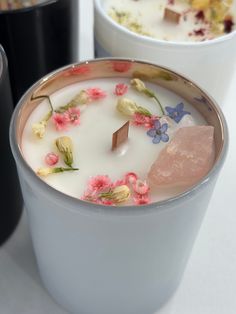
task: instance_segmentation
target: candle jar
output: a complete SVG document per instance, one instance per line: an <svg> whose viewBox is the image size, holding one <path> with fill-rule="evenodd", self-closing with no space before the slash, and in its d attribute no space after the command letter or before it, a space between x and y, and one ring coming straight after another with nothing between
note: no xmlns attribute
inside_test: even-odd
<svg viewBox="0 0 236 314"><path fill-rule="evenodd" d="M188 77L210 93L218 102L221 106L227 91L232 77L235 70L236 56L236 32L235 30L230 33L214 39L196 42L186 41L160 40L150 37L141 35L133 32L114 21L105 10L104 6L105 0L95 0L95 26L96 52L97 57L102 57L106 56L119 57L137 58L150 61L177 71ZM173 25L173 33L176 33L178 25ZM155 27L161 27L159 22ZM234 9L236 4L234 2Z"/></svg>
<svg viewBox="0 0 236 314"><path fill-rule="evenodd" d="M76 61L76 51L78 43L77 19L78 13L77 4L77 0L37 0L33 1L27 1L28 5L26 7L14 6L0 10L0 42L4 48L8 57L9 65L9 72L12 89L14 103L16 104L19 99L26 90L37 80L51 71L65 65ZM25 1L17 1L24 3Z"/></svg>
<svg viewBox="0 0 236 314"><path fill-rule="evenodd" d="M139 61L119 59L100 59L64 67L42 78L27 91L18 104L13 115L10 128L10 142L19 173L36 256L41 276L45 286L57 302L73 313L108 314L135 314L152 313L168 300L178 287L184 271L214 188L217 178L225 159L228 143L227 125L221 111L213 99L192 82L171 70L152 64ZM195 185L179 195L166 200L145 205L113 207L90 203L67 195L46 184L25 161L22 150L22 134L27 120L32 112L43 99L36 98L43 95L50 95L59 90L72 84L99 78L131 78L138 74L149 81L185 98L215 129L215 137L216 159L210 172ZM198 100L203 99L204 103Z"/></svg>
<svg viewBox="0 0 236 314"><path fill-rule="evenodd" d="M22 210L22 199L20 189L20 187L16 173L16 169L13 157L12 156L9 141L9 127L11 115L13 111L13 105L8 74L7 67L7 61L6 56L1 46L0 47L0 97L1 101L0 110L0 141L1 149L0 160L2 165L1 174L1 187L0 192L2 204L0 211L0 245L12 234L20 218Z"/></svg>

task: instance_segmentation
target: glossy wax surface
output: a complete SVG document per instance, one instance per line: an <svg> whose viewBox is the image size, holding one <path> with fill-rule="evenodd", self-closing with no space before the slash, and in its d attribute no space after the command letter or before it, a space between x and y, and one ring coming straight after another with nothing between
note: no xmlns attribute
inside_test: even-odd
<svg viewBox="0 0 236 314"><path fill-rule="evenodd" d="M55 146L55 140L61 136L68 136L72 139L73 145L73 155L74 159L73 166L80 169L79 171L53 174L43 178L47 183L60 191L77 198L81 198L90 178L99 175L108 175L114 181L122 179L126 173L133 172L137 174L141 180L146 180L148 172L152 164L166 144L162 142L153 145L151 137L146 135L147 129L142 126L135 126L130 123L130 128L128 141L123 145L119 146L115 151L111 151L112 134L122 126L130 118L117 111L116 107L118 99L123 97L133 100L139 105L147 109L154 115L160 115L160 110L158 104L153 100L130 87L130 80L120 78L118 79L100 79L74 84L55 93L50 97L54 108L65 105L83 89L94 88L99 88L106 92L106 97L97 101L93 101L87 105L79 106L81 112L80 119L80 125L76 126L70 126L65 130L57 131L52 121L49 122L43 139L38 139L32 132L32 125L41 120L49 110L49 105L47 101L43 101L33 112L28 120L24 130L22 141L22 149L26 160L35 171L42 167L47 167L44 160L47 153L53 152L58 154L58 150ZM170 106L174 107L182 101L184 104L184 110L191 112L191 116L189 115L184 116L180 122L176 124L173 119L169 119L169 128L167 132L171 140L175 131L182 126L190 124L207 124L199 113L183 99L175 94L153 84L148 83L147 86L155 92L163 105L163 107ZM183 191L183 188L151 190L151 201L156 201L165 199L175 195ZM114 95L115 86L119 83L126 84L129 88L128 93L123 96L118 96ZM57 166L64 166L61 157Z"/></svg>

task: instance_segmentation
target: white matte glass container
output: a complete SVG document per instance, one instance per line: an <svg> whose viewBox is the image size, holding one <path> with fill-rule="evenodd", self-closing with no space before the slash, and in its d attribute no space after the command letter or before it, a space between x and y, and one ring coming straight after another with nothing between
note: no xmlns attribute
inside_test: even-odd
<svg viewBox="0 0 236 314"><path fill-rule="evenodd" d="M222 112L213 100L195 84L175 72L152 64L139 61L112 59L100 59L79 64L71 65L60 69L41 79L27 91L18 104L13 115L10 128L10 138L12 151L15 158L19 174L35 252L41 276L46 288L55 299L60 304L72 313L85 314L152 314L168 300L179 285L214 188L218 176L226 156L228 141L227 127ZM195 107L215 129L216 160L212 169L201 181L181 195L168 200L140 206L109 207L85 202L66 195L54 189L39 178L25 161L21 149L22 131L29 115L41 100L33 99L38 96L52 93L68 85L78 82L104 77L124 77L129 78L138 76L178 94ZM204 103L198 100L204 98Z"/></svg>

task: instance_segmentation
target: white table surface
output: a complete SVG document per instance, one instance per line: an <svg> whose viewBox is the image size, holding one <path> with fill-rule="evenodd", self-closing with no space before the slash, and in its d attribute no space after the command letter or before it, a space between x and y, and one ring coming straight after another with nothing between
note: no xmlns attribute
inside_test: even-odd
<svg viewBox="0 0 236 314"><path fill-rule="evenodd" d="M188 264L181 284L173 298L157 314L236 314L236 208L235 204L236 150L236 71L222 108L227 120L230 132L230 147L227 159L218 181L211 201ZM39 276L29 233L26 213L24 212L21 220L13 235L0 249L0 314L66 314L67 312L58 306L43 287ZM81 11L86 12L80 19L80 35L83 40L84 45L79 47L79 53L80 59L92 58L93 41L91 39L92 29L91 31L92 19L89 13L92 7L90 0L81 2ZM82 23L86 23L86 31Z"/></svg>

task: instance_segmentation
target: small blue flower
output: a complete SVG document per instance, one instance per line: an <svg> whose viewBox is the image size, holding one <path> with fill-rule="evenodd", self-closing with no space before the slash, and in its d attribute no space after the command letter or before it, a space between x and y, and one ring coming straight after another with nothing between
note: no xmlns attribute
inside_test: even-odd
<svg viewBox="0 0 236 314"><path fill-rule="evenodd" d="M153 142L155 144L160 143L160 141L167 142L169 141L169 136L164 132L166 132L168 128L168 124L166 123L161 124L159 120L155 120L154 123L154 127L148 130L147 133L148 136L153 137L152 143Z"/></svg>
<svg viewBox="0 0 236 314"><path fill-rule="evenodd" d="M191 114L192 113L183 110L184 106L184 105L182 102L178 104L177 105L175 108L167 106L166 108L165 106L166 111L168 112L168 116L173 119L176 123L179 123L183 117L183 116L187 114Z"/></svg>

